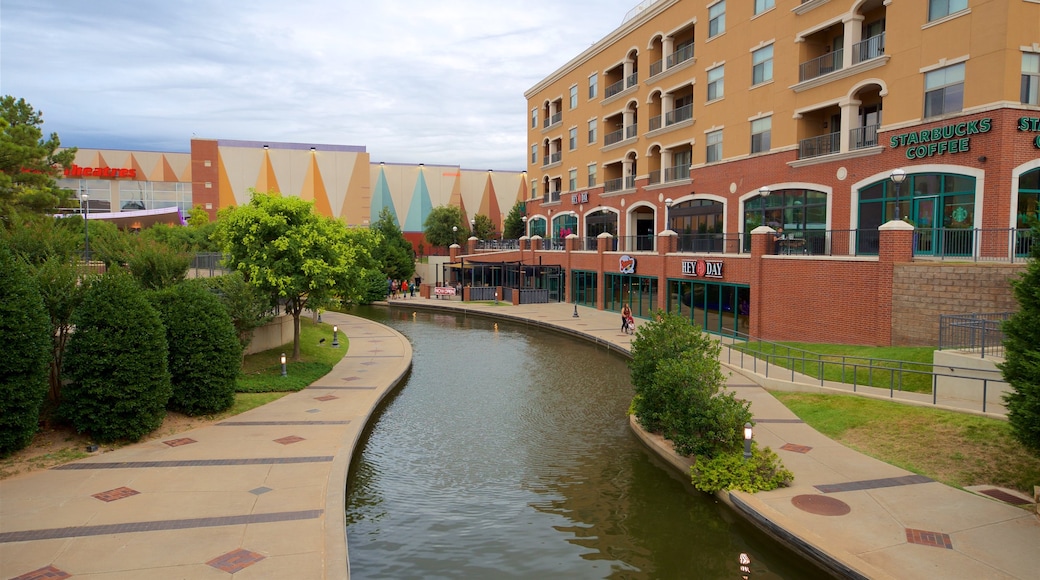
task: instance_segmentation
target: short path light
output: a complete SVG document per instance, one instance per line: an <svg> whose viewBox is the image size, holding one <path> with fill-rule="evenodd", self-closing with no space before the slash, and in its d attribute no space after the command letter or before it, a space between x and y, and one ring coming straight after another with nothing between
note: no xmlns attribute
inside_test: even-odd
<svg viewBox="0 0 1040 580"><path fill-rule="evenodd" d="M744 451L743 456L745 461L749 459L752 456L751 447L753 435L752 425L749 422L744 424Z"/></svg>
<svg viewBox="0 0 1040 580"><path fill-rule="evenodd" d="M334 324L333 331L333 338L332 347L337 348L339 347L338 336L338 326Z"/></svg>
<svg viewBox="0 0 1040 580"><path fill-rule="evenodd" d="M283 376L287 376L286 360L286 356L283 352L280 357L281 369L281 375Z"/></svg>

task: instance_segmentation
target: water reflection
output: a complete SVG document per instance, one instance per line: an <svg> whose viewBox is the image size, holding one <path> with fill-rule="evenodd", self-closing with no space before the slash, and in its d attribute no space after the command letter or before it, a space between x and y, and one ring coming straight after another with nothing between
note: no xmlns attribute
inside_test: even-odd
<svg viewBox="0 0 1040 580"><path fill-rule="evenodd" d="M786 554L708 496L694 492L682 477L661 466L629 432L625 413L632 395L625 360L600 347L533 328L480 319L398 310L370 309L359 312L402 331L414 344L414 367L406 385L380 412L351 470L346 521L353 578L567 577L572 578L740 578L737 563L742 552L754 561L754 578L819 576L815 569Z"/></svg>

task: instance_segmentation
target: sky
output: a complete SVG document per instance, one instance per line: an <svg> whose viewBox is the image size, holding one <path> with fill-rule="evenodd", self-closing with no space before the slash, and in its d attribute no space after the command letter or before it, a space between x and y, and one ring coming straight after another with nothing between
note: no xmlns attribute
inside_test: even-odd
<svg viewBox="0 0 1040 580"><path fill-rule="evenodd" d="M524 92L621 25L638 0L142 0L130 1L0 0L0 93L24 99L43 115L43 133L57 132L64 147L187 152L193 137L220 139L366 146L372 162L461 165L464 169L524 170L526 157L528 112Z"/></svg>

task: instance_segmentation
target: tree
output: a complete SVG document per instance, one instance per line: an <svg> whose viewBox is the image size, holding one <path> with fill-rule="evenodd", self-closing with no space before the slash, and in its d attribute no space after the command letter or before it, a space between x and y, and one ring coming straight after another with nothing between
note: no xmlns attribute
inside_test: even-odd
<svg viewBox="0 0 1040 580"><path fill-rule="evenodd" d="M437 246L448 246L459 243L460 237L464 235L468 228L460 208L453 206L439 206L431 210L424 224L424 235L430 244ZM457 228L457 232L453 231L453 227Z"/></svg>
<svg viewBox="0 0 1040 580"><path fill-rule="evenodd" d="M47 395L47 379L50 348L49 325L35 281L24 265L18 261L4 245L0 244L0 305L0 344L8 345L0 369L0 456L4 456L27 445L36 433L42 404Z"/></svg>
<svg viewBox="0 0 1040 580"><path fill-rule="evenodd" d="M202 205L194 205L188 212L187 224L191 227L198 228L210 223L209 214Z"/></svg>
<svg viewBox="0 0 1040 580"><path fill-rule="evenodd" d="M246 281L271 298L273 303L281 302L294 320L293 360L300 360L300 316L304 309L324 309L337 297L355 301L360 298L365 267L372 264L370 251L359 241L374 242L374 234L370 232L348 231L342 222L315 214L312 203L293 197L282 197L253 191L248 205L222 209L216 234L227 257L228 268L242 272Z"/></svg>
<svg viewBox="0 0 1040 580"><path fill-rule="evenodd" d="M45 141L40 126L43 122L42 113L34 110L25 100L6 95L0 99L0 215L9 216L19 210L38 213L48 212L58 207L70 197L70 193L57 187L55 179L59 177L63 169L71 166L76 154L75 147L58 152L60 140L55 132Z"/></svg>
<svg viewBox="0 0 1040 580"><path fill-rule="evenodd" d="M191 260L191 255L160 243L149 241L135 237L130 240L130 246L132 250L123 260L131 273L145 289L156 290L172 286L185 279Z"/></svg>
<svg viewBox="0 0 1040 580"><path fill-rule="evenodd" d="M166 407L171 395L166 334L159 315L146 298L144 292L128 274L114 268L92 283L86 291L82 303L73 316L75 331L70 338L64 361L63 372L70 381L63 390L59 414L70 421L78 432L89 433L101 443L123 439L135 441L160 426L166 414Z"/></svg>
<svg viewBox="0 0 1040 580"><path fill-rule="evenodd" d="M397 280L410 279L415 271L415 265L411 245L404 236L389 208L384 207L381 211L378 219L372 224L370 229L380 234L377 244L372 248L372 257L379 264L382 274L381 281L387 277Z"/></svg>
<svg viewBox="0 0 1040 580"><path fill-rule="evenodd" d="M496 237L494 225L489 217L481 214L476 214L473 219L474 222L472 230L472 235L476 237L480 240L487 240Z"/></svg>
<svg viewBox="0 0 1040 580"><path fill-rule="evenodd" d="M193 416L216 413L228 409L233 405L237 378L241 364L242 350L230 317L217 296L198 285L181 283L154 293L149 298L161 316L166 332L172 392L168 408Z"/></svg>
<svg viewBox="0 0 1040 580"><path fill-rule="evenodd" d="M503 237L507 239L518 239L526 234L525 229L525 224L522 218L525 214L525 203L522 201L517 201L507 215L503 224Z"/></svg>
<svg viewBox="0 0 1040 580"><path fill-rule="evenodd" d="M190 282L216 295L219 299L230 317L243 353L250 343L255 329L264 326L273 318L270 297L262 293L258 289L246 282L242 273L235 271L224 275L207 278L196 278Z"/></svg>
<svg viewBox="0 0 1040 580"><path fill-rule="evenodd" d="M1004 396L1009 423L1016 438L1025 446L1035 452L1040 452L1040 243L1033 243L1027 267L1020 277L1012 282L1013 292L1020 309L1004 323L1005 362L998 365L1012 389ZM1034 225L1031 232L1033 240L1040 239L1040 226Z"/></svg>

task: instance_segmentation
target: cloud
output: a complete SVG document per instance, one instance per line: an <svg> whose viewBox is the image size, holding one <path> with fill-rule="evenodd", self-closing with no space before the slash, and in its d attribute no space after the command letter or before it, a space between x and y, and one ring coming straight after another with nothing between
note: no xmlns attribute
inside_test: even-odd
<svg viewBox="0 0 1040 580"><path fill-rule="evenodd" d="M58 132L64 144L84 147L186 151L192 137L366 145L374 161L461 165L468 168L524 169L527 152L525 90L618 26L633 3L604 0L487 2L472 0L378 0L320 0L291 3L273 0L93 2L85 4L43 0L4 0L0 23L1 92L24 98L44 114L46 132Z"/></svg>

